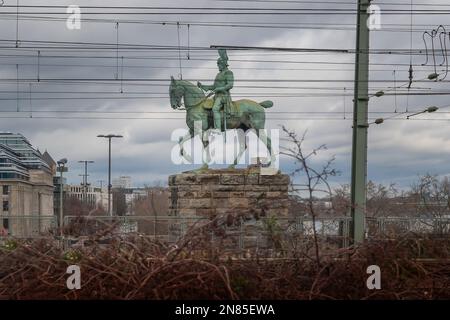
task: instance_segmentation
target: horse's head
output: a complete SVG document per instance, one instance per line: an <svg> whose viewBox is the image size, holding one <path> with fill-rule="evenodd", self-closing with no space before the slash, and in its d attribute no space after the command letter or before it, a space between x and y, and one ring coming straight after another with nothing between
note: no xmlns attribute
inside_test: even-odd
<svg viewBox="0 0 450 320"><path fill-rule="evenodd" d="M175 80L172 76L171 79L170 90L169 88L171 106L174 110L181 107L181 99L183 99L184 105L187 110L199 104L205 100L205 96L202 90L192 83L185 80Z"/></svg>
<svg viewBox="0 0 450 320"><path fill-rule="evenodd" d="M184 88L183 86L178 84L176 80L172 77L171 78L171 82L169 90L170 100L170 104L173 109L176 109L181 107L181 100L184 94Z"/></svg>

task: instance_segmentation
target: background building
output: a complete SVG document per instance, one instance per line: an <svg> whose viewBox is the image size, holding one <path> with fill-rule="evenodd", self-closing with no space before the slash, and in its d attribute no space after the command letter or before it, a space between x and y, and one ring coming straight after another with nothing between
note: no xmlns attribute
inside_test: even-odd
<svg viewBox="0 0 450 320"><path fill-rule="evenodd" d="M93 186L88 186L86 192L86 201L84 198L84 186L81 184L67 184L64 177L64 193L63 197L64 201L63 206L64 216L71 215L78 215L91 214L98 210L106 211L108 206L108 191L106 187L102 188ZM59 214L60 190L60 177L56 176L54 178L55 191L54 196L54 207L55 215ZM113 194L110 202L113 203Z"/></svg>
<svg viewBox="0 0 450 320"><path fill-rule="evenodd" d="M53 209L53 179L56 169L56 164L47 151L43 154L38 150L33 148L31 144L23 135L6 132L0 132L0 189L2 193L2 209L0 212L0 234L6 234L24 237L47 230L54 220Z"/></svg>
<svg viewBox="0 0 450 320"><path fill-rule="evenodd" d="M131 178L130 176L121 176L118 178L114 178L112 181L112 188L119 189L128 189L132 187L132 183Z"/></svg>
<svg viewBox="0 0 450 320"><path fill-rule="evenodd" d="M126 210L126 215L135 215L135 205L136 201L144 199L148 197L148 189L144 188L130 188L125 190L125 200L127 211Z"/></svg>
<svg viewBox="0 0 450 320"><path fill-rule="evenodd" d="M107 208L108 204L108 194L107 188L102 188L98 187L88 186L86 192L86 199L84 199L84 186L80 184L81 185L66 185L65 187L66 197L73 198L77 199L83 203L85 203L88 207L96 209L101 208Z"/></svg>

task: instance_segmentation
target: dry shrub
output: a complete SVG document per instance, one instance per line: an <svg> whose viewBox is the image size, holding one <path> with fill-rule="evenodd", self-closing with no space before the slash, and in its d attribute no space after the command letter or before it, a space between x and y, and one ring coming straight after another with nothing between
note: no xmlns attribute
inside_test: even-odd
<svg viewBox="0 0 450 320"><path fill-rule="evenodd" d="M92 245L77 249L65 249L51 237L27 242L15 241L13 245L3 246L0 250L0 299L450 299L450 280L449 239L425 239L407 238L395 240L374 240L356 248L336 249L333 255L327 255L318 266L315 259L302 256L288 256L270 259L262 258L253 253L231 255L216 245L209 245L207 235L212 232L210 223L194 229L174 246L138 235L123 237L113 236L106 245L94 241ZM66 267L72 264L80 265L83 287L79 290L67 290L66 285ZM366 286L367 275L366 268L370 265L378 265L381 269L381 290L368 290Z"/></svg>

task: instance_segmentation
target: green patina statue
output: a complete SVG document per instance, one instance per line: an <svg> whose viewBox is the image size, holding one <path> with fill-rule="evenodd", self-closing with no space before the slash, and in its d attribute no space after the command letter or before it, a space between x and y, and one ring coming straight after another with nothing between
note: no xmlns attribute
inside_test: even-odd
<svg viewBox="0 0 450 320"><path fill-rule="evenodd" d="M230 91L233 87L234 83L234 76L232 71L228 69L228 57L226 51L220 48L219 53L220 58L216 61L220 72L217 74L213 85L209 86L203 85L199 82L197 83L198 87L205 91L211 91L215 94L214 99L214 103L212 108L214 121L214 128L220 130L222 127L221 110L224 110L225 115L224 120L227 121L227 116L231 110L231 98Z"/></svg>
<svg viewBox="0 0 450 320"><path fill-rule="evenodd" d="M175 80L172 76L169 90L171 107L174 109L181 109L183 100L186 113L186 122L189 129L189 133L179 141L181 155L188 159L183 150L183 143L193 138L198 133L194 128L195 123L201 123L201 132L210 132L209 129L224 131L228 129L241 129L245 132L253 128L257 135L266 145L273 159L271 147L271 141L262 129L265 129L265 109L273 106L273 101L264 101L259 103L251 100L245 99L234 101L231 100L230 91L233 87L234 81L234 77L232 71L228 69L228 57L225 50L219 50L219 58L217 62L220 71L217 75L213 85L202 85L199 81L196 86L190 82L183 80ZM234 167L238 163L240 158L247 148L245 140L238 134L239 142L239 153L230 167ZM207 158L204 162L202 169L207 169L210 157L207 153ZM205 150L209 143L207 137L203 136L202 139ZM206 97L204 91L211 91ZM214 99L208 98L214 93Z"/></svg>

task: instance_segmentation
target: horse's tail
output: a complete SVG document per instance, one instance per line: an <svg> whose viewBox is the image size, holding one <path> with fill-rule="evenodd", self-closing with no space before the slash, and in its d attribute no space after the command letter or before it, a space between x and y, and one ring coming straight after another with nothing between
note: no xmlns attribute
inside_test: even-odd
<svg viewBox="0 0 450 320"><path fill-rule="evenodd" d="M273 106L273 102L269 100L264 101L259 103L263 108L271 108Z"/></svg>

